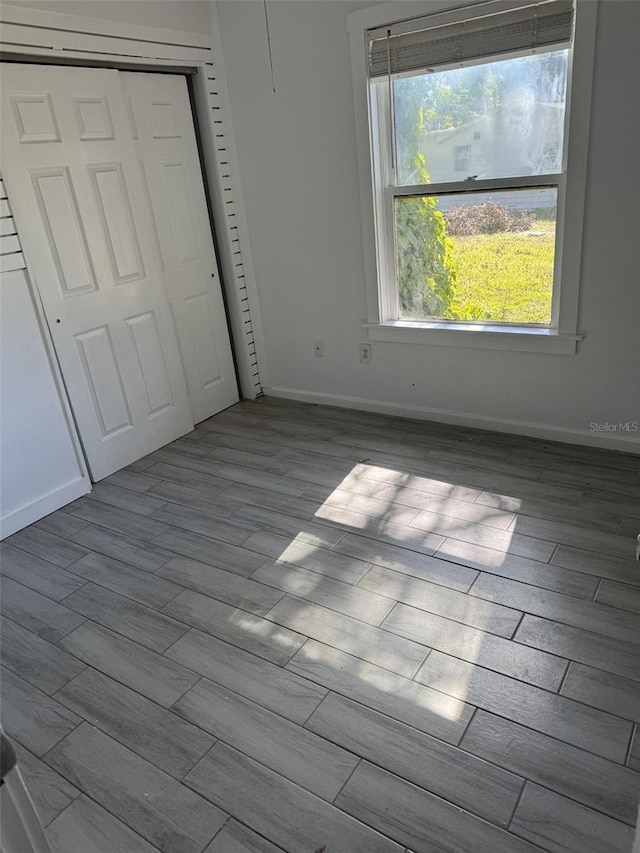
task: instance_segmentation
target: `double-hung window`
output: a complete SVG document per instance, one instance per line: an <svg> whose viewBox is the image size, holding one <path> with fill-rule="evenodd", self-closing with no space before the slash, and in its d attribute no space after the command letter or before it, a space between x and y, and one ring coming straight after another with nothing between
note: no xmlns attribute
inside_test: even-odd
<svg viewBox="0 0 640 853"><path fill-rule="evenodd" d="M360 157L368 157L370 169L362 169L365 251L370 251L367 326L373 339L572 353L576 349L579 276L593 36L595 15L582 8L577 16L573 0L542 0L536 3L492 0L440 12L388 22L384 16L406 4L396 3L352 13L350 25L354 55L355 108L360 107ZM581 53L575 54L577 33L581 40ZM367 27L368 17L381 22Z"/></svg>

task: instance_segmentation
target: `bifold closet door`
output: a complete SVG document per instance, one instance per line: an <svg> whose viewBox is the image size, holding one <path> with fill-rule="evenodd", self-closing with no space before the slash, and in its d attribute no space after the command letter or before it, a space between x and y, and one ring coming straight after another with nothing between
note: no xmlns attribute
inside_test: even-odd
<svg viewBox="0 0 640 853"><path fill-rule="evenodd" d="M120 76L127 101L133 139L154 221L169 299L176 326L194 422L198 423L236 402L238 393L230 342L209 219L186 78L176 75L121 72Z"/></svg>
<svg viewBox="0 0 640 853"><path fill-rule="evenodd" d="M193 423L182 365L145 193L132 140L120 75L118 71L29 65L2 64L2 168L31 275L38 288L93 480L98 480L193 429Z"/></svg>

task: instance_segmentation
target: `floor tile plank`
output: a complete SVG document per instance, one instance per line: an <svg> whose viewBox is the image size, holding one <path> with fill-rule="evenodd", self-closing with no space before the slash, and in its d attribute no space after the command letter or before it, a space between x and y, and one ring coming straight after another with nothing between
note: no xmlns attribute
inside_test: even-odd
<svg viewBox="0 0 640 853"><path fill-rule="evenodd" d="M640 650L638 646L598 634L591 633L586 630L526 614L513 639L519 642L547 651L562 655L575 661L627 678L640 681Z"/></svg>
<svg viewBox="0 0 640 853"><path fill-rule="evenodd" d="M609 580L603 580L599 587L595 600L604 605L640 614L640 587L635 587Z"/></svg>
<svg viewBox="0 0 640 853"><path fill-rule="evenodd" d="M407 525L415 519L418 513L415 509L392 503L387 500L354 493L345 489L338 488L331 491L324 502L324 507L331 507L361 514L368 518L402 526Z"/></svg>
<svg viewBox="0 0 640 853"><path fill-rule="evenodd" d="M241 509L234 513L233 518L242 524L264 532L288 537L291 542L303 542L329 549L336 545L344 536L344 532L329 526L319 524L260 506L252 507L245 504Z"/></svg>
<svg viewBox="0 0 640 853"><path fill-rule="evenodd" d="M203 484L196 473L188 469L158 464L153 469L158 476L166 474L168 478L159 480L157 484L151 488L149 493L162 499L168 503L163 506L165 516L177 507L183 509L190 507L217 518L224 518L229 516L233 507L224 501L222 494L229 484L225 481ZM200 475L203 479L209 475Z"/></svg>
<svg viewBox="0 0 640 853"><path fill-rule="evenodd" d="M321 509L323 505L316 500L292 496L266 489L261 489L240 484L233 484L225 492L225 497L237 504L243 504L252 507L259 507L283 513L288 515L310 521L322 519Z"/></svg>
<svg viewBox="0 0 640 853"><path fill-rule="evenodd" d="M152 487L160 483L159 479L144 473L136 473L125 469L116 472L103 480L103 484L113 485L136 492L145 493Z"/></svg>
<svg viewBox="0 0 640 853"><path fill-rule="evenodd" d="M143 541L150 541L164 531L165 525L148 517L129 512L120 508L86 498L82 498L73 505L72 512L75 516L92 523Z"/></svg>
<svg viewBox="0 0 640 853"><path fill-rule="evenodd" d="M389 485L383 482L358 476L356 470L359 466L350 460L332 459L328 465L325 458L305 456L296 456L291 452L287 453L281 452L275 459L282 465L287 466L288 476L303 483L323 486L331 491L339 488L359 494L381 497L388 491Z"/></svg>
<svg viewBox="0 0 640 853"><path fill-rule="evenodd" d="M263 471L253 468L229 464L222 466L217 474L222 478L228 480L232 483L242 484L253 487L271 490L296 497L300 497L310 491L309 484L278 474ZM325 493L323 489L318 489L317 495L321 496Z"/></svg>
<svg viewBox="0 0 640 853"><path fill-rule="evenodd" d="M221 433L229 433L256 441L262 440L265 444L273 447L278 445L290 448L322 454L331 457L347 458L350 454L351 448L320 439L315 439L284 434L254 426L250 427L235 425L231 426L218 423L214 429L209 431L212 436Z"/></svg>
<svg viewBox="0 0 640 853"><path fill-rule="evenodd" d="M507 826L515 808L524 780L485 761L480 761L461 750L336 694L330 693L306 722L305 727L391 772L473 813L501 826Z"/></svg>
<svg viewBox="0 0 640 853"><path fill-rule="evenodd" d="M395 489L406 488L429 495L438 495L443 497L472 502L476 500L481 493L479 489L472 488L449 482L444 479L440 480L395 470L393 468L381 467L371 463L354 466L352 475L366 479L372 479L386 484Z"/></svg>
<svg viewBox="0 0 640 853"><path fill-rule="evenodd" d="M184 557L175 557L157 572L158 577L163 577L182 586L257 615L263 615L281 599L283 593L271 588L276 584L266 585L258 577L254 580Z"/></svg>
<svg viewBox="0 0 640 853"><path fill-rule="evenodd" d="M205 563L248 577L265 562L265 558L251 551L193 532L182 530L178 528L169 528L157 538L154 543L180 554ZM214 525L212 520L212 533Z"/></svg>
<svg viewBox="0 0 640 853"><path fill-rule="evenodd" d="M183 531L187 531L207 537L215 541L232 545L241 545L251 533L251 528L246 527L239 523L229 519L233 506L227 503L220 511L199 497L194 502L194 506L172 503L154 514L153 518L170 525L164 535L169 536L178 528Z"/></svg>
<svg viewBox="0 0 640 853"><path fill-rule="evenodd" d="M334 611L287 594L266 616L270 620L340 650L404 676L412 677L424 660L429 650L426 646L403 638Z"/></svg>
<svg viewBox="0 0 640 853"><path fill-rule="evenodd" d="M436 557L441 560L451 561L476 570L543 588L552 590L591 601L599 584L597 577L568 569L559 572L557 567L541 562L453 539L446 539L436 552Z"/></svg>
<svg viewBox="0 0 640 853"><path fill-rule="evenodd" d="M603 472L605 476L598 476L589 472L586 465L580 463L580 467L575 466L570 470L559 471L552 468L542 472L540 476L541 483L559 484L573 488L587 489L594 487L602 489L616 491L619 495L640 499L640 485L637 481L637 474L633 471L620 471L613 469L609 469Z"/></svg>
<svg viewBox="0 0 640 853"><path fill-rule="evenodd" d="M267 454L252 452L245 449L236 449L226 446L221 446L217 435L212 438L208 432L206 437L200 440L202 444L212 445L206 459L213 459L221 464L221 472L226 464L242 468L254 468L263 472L286 476L290 476L288 472L291 466L289 462L279 459L272 453Z"/></svg>
<svg viewBox="0 0 640 853"><path fill-rule="evenodd" d="M180 623L159 612L93 583L88 583L82 589L65 599L65 604L85 617L110 629L155 651L162 652L173 643L188 630L188 626Z"/></svg>
<svg viewBox="0 0 640 853"><path fill-rule="evenodd" d="M411 521L410 526L446 537L545 562L549 560L553 554L556 547L555 541L493 528L478 524L474 524L427 512L422 511Z"/></svg>
<svg viewBox="0 0 640 853"><path fill-rule="evenodd" d="M289 851L305 850L314 851L324 846L330 849L361 850L370 853L402 853L403 848L355 819L219 741L199 764L185 778L185 783L210 798L224 810L240 821L251 824L260 834Z"/></svg>
<svg viewBox="0 0 640 853"><path fill-rule="evenodd" d="M28 629L43 639L54 642L82 624L84 617L70 609L66 605L53 601L30 588L3 576L0 580L0 610L3 616Z"/></svg>
<svg viewBox="0 0 640 853"><path fill-rule="evenodd" d="M575 506L583 494L582 486L578 484L570 484L543 482L522 477L517 464L511 466L511 473L502 473L476 467L465 463L455 467L452 479L465 485L475 487L481 490L524 498L561 501L571 506Z"/></svg>
<svg viewBox="0 0 640 853"><path fill-rule="evenodd" d="M356 583L370 567L370 563L358 559L345 556L305 542L293 541L288 537L262 532L258 532L249 537L244 544L245 547L264 555L263 564L271 558L280 562L291 563L305 569L350 583Z"/></svg>
<svg viewBox="0 0 640 853"><path fill-rule="evenodd" d="M338 807L417 853L539 853L538 848L497 827L474 816L388 772L362 761L335 802Z"/></svg>
<svg viewBox="0 0 640 853"><path fill-rule="evenodd" d="M47 694L51 694L84 669L85 665L69 654L8 619L4 618L0 623L2 657L5 666L35 687Z"/></svg>
<svg viewBox="0 0 640 853"><path fill-rule="evenodd" d="M166 656L217 683L295 722L303 723L315 709L328 691L307 679L241 649L195 630L191 630L166 652Z"/></svg>
<svg viewBox="0 0 640 853"><path fill-rule="evenodd" d="M334 505L327 502L315 509L314 518L322 522L336 526L344 532L354 533L377 541L412 550L423 554L432 555L444 541L444 537L431 532L420 530L386 517L378 518L355 511L343 505ZM399 521L403 521L401 516Z"/></svg>
<svg viewBox="0 0 640 853"><path fill-rule="evenodd" d="M571 661L568 672L560 692L564 695L591 706L636 722L640 724L640 683L587 666Z"/></svg>
<svg viewBox="0 0 640 853"><path fill-rule="evenodd" d="M225 813L162 771L87 723L83 724L48 753L45 761L90 797L150 842L174 853L199 853L228 818Z"/></svg>
<svg viewBox="0 0 640 853"><path fill-rule="evenodd" d="M87 496L87 500L92 500L138 514L147 516L160 509L165 505L164 501L159 499L150 493L134 492L116 485L101 482L93 484L92 490Z"/></svg>
<svg viewBox="0 0 640 853"><path fill-rule="evenodd" d="M357 585L363 588L380 594L397 601L464 624L501 637L511 638L516 629L522 616L522 611L488 601L477 602L474 598L464 593L423 580L407 576L375 565Z"/></svg>
<svg viewBox="0 0 640 853"><path fill-rule="evenodd" d="M91 552L74 564L73 571L85 579L147 606L159 608L166 604L182 591L182 587L144 571L139 570L99 553Z"/></svg>
<svg viewBox="0 0 640 853"><path fill-rule="evenodd" d="M462 738L461 747L482 758L620 821L635 827L640 789L640 774L607 760L500 717L478 710Z"/></svg>
<svg viewBox="0 0 640 853"><path fill-rule="evenodd" d="M154 572L175 555L172 553L150 543L107 528L89 524L72 537L73 541L83 545L92 551L117 560L130 566L149 572Z"/></svg>
<svg viewBox="0 0 640 853"><path fill-rule="evenodd" d="M595 576L633 585L640 586L640 578L635 561L631 558L633 542L629 542L628 556L624 557L563 545L559 545L550 562L553 565L575 570Z"/></svg>
<svg viewBox="0 0 640 853"><path fill-rule="evenodd" d="M163 484L161 491L172 500L185 497L185 505L189 505L196 495L200 495L201 499L206 503L207 499L212 501L212 506L229 486L229 482L216 476L222 464L211 460L208 455L206 459L190 459L162 450L157 453L157 457L170 460L157 462L145 473L160 479Z"/></svg>
<svg viewBox="0 0 640 853"><path fill-rule="evenodd" d="M614 492L601 490L592 488L584 496L581 500L579 506L588 512L592 511L597 512L611 513L619 516L640 519L640 503L636 500L622 497ZM628 455L624 460L626 464L630 464Z"/></svg>
<svg viewBox="0 0 640 853"><path fill-rule="evenodd" d="M207 437L202 439L200 443L209 447L234 449L238 451L268 457L275 457L281 449L281 445L275 445L260 440L252 439L242 435L216 429L215 424L215 419L210 419L204 428L207 432ZM211 450L206 459L218 460Z"/></svg>
<svg viewBox="0 0 640 853"><path fill-rule="evenodd" d="M12 743L16 753L19 769L32 799L41 823L45 827L62 812L80 795L80 791L17 741L13 739Z"/></svg>
<svg viewBox="0 0 640 853"><path fill-rule="evenodd" d="M191 440L190 434L170 443L167 447L168 451L178 453L179 455L196 457L205 456L208 451L200 446L196 441ZM206 431L202 431L201 435L206 434Z"/></svg>
<svg viewBox="0 0 640 853"><path fill-rule="evenodd" d="M41 756L82 722L80 717L62 705L57 700L39 690L2 666L1 672L2 694L2 724L5 731L21 743L36 756Z"/></svg>
<svg viewBox="0 0 640 853"><path fill-rule="evenodd" d="M630 827L581 805L570 799L553 793L532 783L527 783L523 796L517 808L511 828L514 833L531 841L550 853L631 853L634 832Z"/></svg>
<svg viewBox="0 0 640 853"><path fill-rule="evenodd" d="M148 649L97 624L88 622L60 641L61 647L94 668L132 688L161 705L168 708L199 679L196 674Z"/></svg>
<svg viewBox="0 0 640 853"><path fill-rule="evenodd" d="M381 627L445 653L469 662L554 692L559 688L568 666L568 660L505 639L422 610L402 604L397 604L391 614L384 621Z"/></svg>
<svg viewBox="0 0 640 853"><path fill-rule="evenodd" d="M269 620L201 594L187 590L170 603L163 611L168 614L222 640L277 664L284 665L306 639L302 634L276 624Z"/></svg>
<svg viewBox="0 0 640 853"><path fill-rule="evenodd" d="M76 532L86 526L86 522L60 509L39 520L36 524L36 527L61 537L68 538Z"/></svg>
<svg viewBox="0 0 640 853"><path fill-rule="evenodd" d="M173 711L238 750L314 794L330 802L334 799L357 765L358 758L314 733L212 682L203 679L177 702Z"/></svg>
<svg viewBox="0 0 640 853"><path fill-rule="evenodd" d="M16 533L6 539L6 543L15 546L28 553L41 558L61 568L66 568L73 564L87 553L86 549L57 535L48 532L35 526L31 526Z"/></svg>
<svg viewBox="0 0 640 853"><path fill-rule="evenodd" d="M587 528L591 528L605 532L616 533L620 522L620 516L613 513L608 513L601 511L589 510L582 506L574 508L560 502L515 498L484 491L476 500L476 504L494 507L513 512L526 516L555 521L559 517L574 525Z"/></svg>
<svg viewBox="0 0 640 853"><path fill-rule="evenodd" d="M59 601L78 589L86 582L76 575L47 561L11 545L3 543L0 549L0 563L3 576L9 577L55 601Z"/></svg>
<svg viewBox="0 0 640 853"><path fill-rule="evenodd" d="M517 517L514 513L503 509L499 507L477 502L472 503L449 496L438 497L430 495L407 486L396 487L392 486L384 497L393 503L411 507L416 509L449 517L460 520L484 525L503 530L508 530Z"/></svg>
<svg viewBox="0 0 640 853"><path fill-rule="evenodd" d="M353 585L286 563L266 563L251 577L255 580L297 597L323 606L373 625L379 625L394 605L394 601Z"/></svg>
<svg viewBox="0 0 640 853"><path fill-rule="evenodd" d="M332 549L338 553L345 554L390 570L465 592L477 576L477 572L410 549L353 534L346 534Z"/></svg>
<svg viewBox="0 0 640 853"><path fill-rule="evenodd" d="M69 806L48 828L47 835L52 845L54 853L112 853L117 850L129 853L155 853L159 849L152 845L88 797L82 795Z"/></svg>
<svg viewBox="0 0 640 853"><path fill-rule="evenodd" d="M282 848L277 847L231 818L203 853L282 853Z"/></svg>
<svg viewBox="0 0 640 853"><path fill-rule="evenodd" d="M545 618L625 642L634 643L640 642L640 614L621 612L604 605L575 599L557 592L541 590L532 595L530 585L481 573L470 589L470 595L475 596Z"/></svg>
<svg viewBox="0 0 640 853"><path fill-rule="evenodd" d="M450 743L458 744L473 712L473 708L462 700L433 689L310 639L287 665L287 669L303 676L326 688Z"/></svg>
<svg viewBox="0 0 640 853"><path fill-rule="evenodd" d="M614 716L566 698L435 651L434 650L416 676L417 681L467 701L485 710L505 717L513 721L614 761L623 762L631 732L631 723Z"/></svg>
<svg viewBox="0 0 640 853"><path fill-rule="evenodd" d="M214 738L131 689L88 667L84 672L70 682L55 694L55 699L67 708L172 776L180 780L197 762L214 743Z"/></svg>

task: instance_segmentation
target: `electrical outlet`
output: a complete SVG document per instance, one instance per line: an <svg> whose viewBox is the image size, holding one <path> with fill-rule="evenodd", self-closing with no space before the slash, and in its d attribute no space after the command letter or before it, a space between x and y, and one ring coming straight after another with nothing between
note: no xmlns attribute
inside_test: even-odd
<svg viewBox="0 0 640 853"><path fill-rule="evenodd" d="M359 347L360 355L360 363L366 364L371 363L372 359L372 347L370 343L360 343Z"/></svg>
<svg viewBox="0 0 640 853"><path fill-rule="evenodd" d="M325 353L325 344L324 339L315 339L314 342L314 353L316 357L324 357Z"/></svg>

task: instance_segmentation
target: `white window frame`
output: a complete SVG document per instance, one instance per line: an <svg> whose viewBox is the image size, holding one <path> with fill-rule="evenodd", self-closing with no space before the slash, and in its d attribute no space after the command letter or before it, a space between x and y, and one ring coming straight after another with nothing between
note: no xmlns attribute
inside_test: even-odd
<svg viewBox="0 0 640 853"><path fill-rule="evenodd" d="M570 54L566 116L565 164L558 178L558 203L553 314L550 326L393 319L397 314L392 224L384 208L390 189L380 166L384 160L379 133L370 132L376 125L380 110L389 110L387 98L371 99L368 72L368 30L406 20L433 15L433 23L444 24L464 19L473 3L460 7L455 0L394 0L354 12L347 16L351 49L366 288L367 315L363 324L370 340L575 355L578 343L584 336L578 332L578 315L592 82L597 12L597 0L577 0L574 39ZM485 0L481 5L485 13L530 5L531 0ZM512 179L474 182L474 190L508 188L515 183ZM437 185L427 185L424 192L431 193L438 189Z"/></svg>

